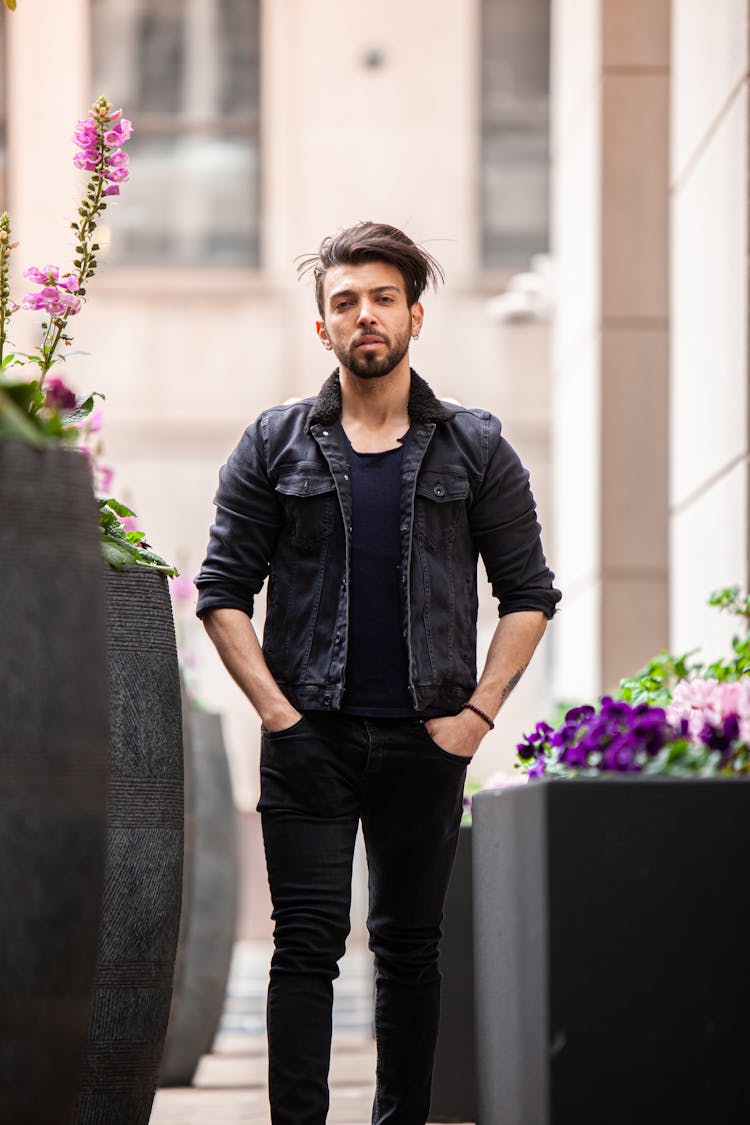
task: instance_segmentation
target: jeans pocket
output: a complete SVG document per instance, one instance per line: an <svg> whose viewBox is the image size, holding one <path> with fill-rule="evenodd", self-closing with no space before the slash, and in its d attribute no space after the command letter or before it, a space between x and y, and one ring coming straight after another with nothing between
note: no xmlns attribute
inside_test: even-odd
<svg viewBox="0 0 750 1125"><path fill-rule="evenodd" d="M427 729L425 722L421 720L420 726L432 749L450 761L458 764L464 768L468 766L472 758L462 755L460 755L449 752L439 745Z"/></svg>
<svg viewBox="0 0 750 1125"><path fill-rule="evenodd" d="M269 731L263 725L261 729L263 738L273 740L279 739L296 734L299 729L304 723L307 716L303 713L297 721L289 727L273 732Z"/></svg>

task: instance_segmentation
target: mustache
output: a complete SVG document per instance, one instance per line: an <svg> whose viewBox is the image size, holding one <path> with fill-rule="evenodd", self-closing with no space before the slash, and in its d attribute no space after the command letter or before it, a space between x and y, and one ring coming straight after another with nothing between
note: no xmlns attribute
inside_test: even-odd
<svg viewBox="0 0 750 1125"><path fill-rule="evenodd" d="M389 337L381 333L370 333L366 332L357 334L352 341L353 347L365 341L380 341L386 344L390 343Z"/></svg>

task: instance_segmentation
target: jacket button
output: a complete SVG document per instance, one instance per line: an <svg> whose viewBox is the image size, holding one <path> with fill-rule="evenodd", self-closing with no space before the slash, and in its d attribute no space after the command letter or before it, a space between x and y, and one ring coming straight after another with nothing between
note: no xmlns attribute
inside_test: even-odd
<svg viewBox="0 0 750 1125"><path fill-rule="evenodd" d="M341 633L337 633L334 638L335 644L340 644L342 639Z"/></svg>
<svg viewBox="0 0 750 1125"><path fill-rule="evenodd" d="M323 700L324 706L328 707L331 706L332 701L331 696L327 695L323 697Z"/></svg>
<svg viewBox="0 0 750 1125"><path fill-rule="evenodd" d="M343 475L343 479L348 482L349 478L348 474L344 473Z"/></svg>
<svg viewBox="0 0 750 1125"><path fill-rule="evenodd" d="M401 531L404 532L408 531L409 526L409 522L407 520L401 527Z"/></svg>
<svg viewBox="0 0 750 1125"><path fill-rule="evenodd" d="M446 495L446 491L443 485L438 483L434 487L433 492L436 497L441 498Z"/></svg>

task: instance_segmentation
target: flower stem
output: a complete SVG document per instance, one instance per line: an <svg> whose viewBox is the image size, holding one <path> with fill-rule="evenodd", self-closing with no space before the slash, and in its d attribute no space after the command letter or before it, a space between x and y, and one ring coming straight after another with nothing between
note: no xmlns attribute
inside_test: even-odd
<svg viewBox="0 0 750 1125"><path fill-rule="evenodd" d="M4 358L4 349L7 337L7 323L11 314L10 305L9 278L9 261L12 248L10 240L11 232L9 215L5 211L0 218L0 369Z"/></svg>

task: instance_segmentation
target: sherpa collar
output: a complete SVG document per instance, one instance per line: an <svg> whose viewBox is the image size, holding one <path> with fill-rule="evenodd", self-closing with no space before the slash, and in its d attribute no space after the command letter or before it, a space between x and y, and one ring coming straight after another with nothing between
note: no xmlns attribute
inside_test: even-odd
<svg viewBox="0 0 750 1125"><path fill-rule="evenodd" d="M453 418L453 412L441 404L427 383L411 368L411 382L408 405L408 414L412 423L427 422L444 422ZM308 415L305 430L309 433L312 426L318 423L326 425L333 424L340 416L342 407L339 371L337 367L323 385Z"/></svg>

